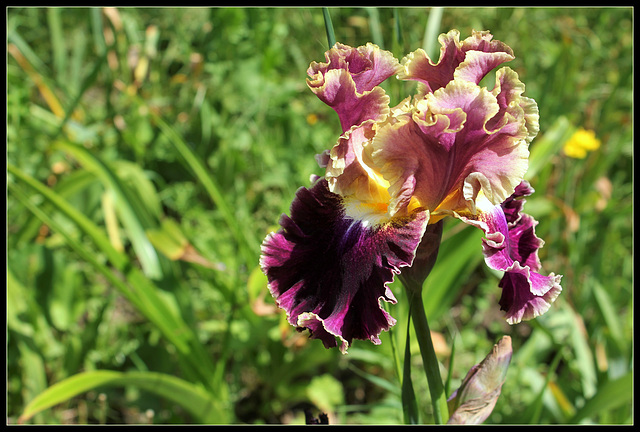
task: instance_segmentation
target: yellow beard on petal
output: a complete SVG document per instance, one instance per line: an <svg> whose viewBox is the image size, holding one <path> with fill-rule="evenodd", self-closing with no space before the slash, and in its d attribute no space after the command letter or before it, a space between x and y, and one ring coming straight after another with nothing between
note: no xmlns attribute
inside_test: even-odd
<svg viewBox="0 0 640 432"><path fill-rule="evenodd" d="M344 202L345 212L347 216L353 219L362 221L366 226L383 224L389 221L391 217L388 211L390 196L387 190L388 185L386 181L377 175L372 176L362 176L352 183L353 188L352 193L344 197Z"/></svg>
<svg viewBox="0 0 640 432"><path fill-rule="evenodd" d="M389 221L390 217L387 211L387 206L383 203L370 203L361 201L353 196L351 196L344 199L345 212L347 216L355 220L359 220L365 226L383 225Z"/></svg>

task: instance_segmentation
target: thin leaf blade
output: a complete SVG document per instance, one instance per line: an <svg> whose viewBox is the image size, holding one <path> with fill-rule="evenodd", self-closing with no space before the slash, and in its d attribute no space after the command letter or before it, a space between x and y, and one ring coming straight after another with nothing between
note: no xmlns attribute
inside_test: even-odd
<svg viewBox="0 0 640 432"><path fill-rule="evenodd" d="M104 370L97 370L77 374L52 385L27 404L20 418L21 423L26 422L36 414L90 390L106 386L126 386L131 385L149 391L180 405L192 414L195 418L204 423L214 423L221 424L228 421L227 412L213 396L197 386L174 376L155 372L123 372Z"/></svg>

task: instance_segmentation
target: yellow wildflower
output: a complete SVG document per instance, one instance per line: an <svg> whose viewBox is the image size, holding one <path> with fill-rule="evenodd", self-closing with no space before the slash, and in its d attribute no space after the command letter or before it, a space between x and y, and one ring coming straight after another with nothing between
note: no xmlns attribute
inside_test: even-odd
<svg viewBox="0 0 640 432"><path fill-rule="evenodd" d="M600 146L600 140L596 138L594 130L586 130L583 128L579 128L564 145L564 153L568 156L574 158L582 159L586 157L588 151L597 150Z"/></svg>

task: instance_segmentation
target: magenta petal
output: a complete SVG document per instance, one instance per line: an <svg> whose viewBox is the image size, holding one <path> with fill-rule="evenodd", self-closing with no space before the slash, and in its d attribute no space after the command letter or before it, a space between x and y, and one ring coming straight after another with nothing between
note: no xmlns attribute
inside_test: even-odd
<svg viewBox="0 0 640 432"><path fill-rule="evenodd" d="M499 285L502 289L502 295L499 303L502 310L506 311L506 319L512 325L524 320L530 320L546 312L562 290L560 283L562 276L551 273L547 276L539 275L540 263L538 251L545 243L534 234L537 223L531 216L521 213L523 202L517 199L534 191L526 182L522 182L516 189L513 195L502 204L482 213L476 218L470 218L458 215L459 218L468 223L479 227L485 231L486 237L483 241L484 260L490 268L505 272Z"/></svg>
<svg viewBox="0 0 640 432"><path fill-rule="evenodd" d="M546 277L534 272L530 272L528 268L518 268L516 262L515 268L505 273L499 284L503 291L499 302L501 309L506 312L506 319L509 324L516 324L524 320L530 320L545 313L561 292L561 288L560 284L561 276L552 273ZM544 294L535 294L533 291L544 292Z"/></svg>
<svg viewBox="0 0 640 432"><path fill-rule="evenodd" d="M328 190L326 179L321 179L310 189L300 188L291 207L291 217L283 215L280 222L283 229L266 237L262 247L261 267L268 278L270 291L279 306L285 310L291 325L311 330L311 337L321 339L326 348L338 346L336 338L340 339L340 349L344 354L353 339L371 340L375 345L380 343L379 334L395 324L395 320L382 308L381 300L395 304L396 300L387 285L402 268L411 265L415 251L425 230L428 216L422 212L398 222L372 226L345 216L342 198Z"/></svg>
<svg viewBox="0 0 640 432"><path fill-rule="evenodd" d="M478 84L485 75L500 64L514 59L513 52L510 47L499 41L492 41L492 35L486 31L480 32L474 31L472 35L463 41L459 41L460 33L456 30L452 30L445 34L441 34L438 39L441 45L439 60L435 65L422 49L418 49L404 58L402 62L404 69L397 75L402 79L419 81L425 85L427 92L434 92L438 89L445 86L455 77Z"/></svg>
<svg viewBox="0 0 640 432"><path fill-rule="evenodd" d="M326 63L312 62L307 71L309 78L307 82L310 89L324 102L335 110L340 118L343 133L367 120L378 120L389 113L389 98L378 85L397 72L399 68L398 60L389 52L382 50L377 46L371 43L355 48L338 43L334 47L325 53Z"/></svg>
<svg viewBox="0 0 640 432"><path fill-rule="evenodd" d="M371 43L355 48L340 43L336 43L333 48L325 53L326 63L322 63L312 62L308 70L308 75L315 78L319 72L321 74L334 69L343 69L349 72L352 77L358 93L363 93L371 90L396 73L398 69L398 62L389 51L382 50L376 45Z"/></svg>
<svg viewBox="0 0 640 432"><path fill-rule="evenodd" d="M373 162L390 185L389 189L392 199L391 208L395 211L407 206L413 196L431 212L439 211L442 215L473 206L468 203L475 201L475 196L466 196L461 192L473 178L483 178L483 191L493 204L503 202L513 191L523 177L528 165L528 146L525 139L528 133L525 127L526 119L504 114L497 124L494 119L501 109L497 97L484 88L463 80L455 80L416 103L412 112L395 118L379 127L370 145Z"/></svg>
<svg viewBox="0 0 640 432"><path fill-rule="evenodd" d="M510 225L514 225L519 222L525 201L522 197L528 196L532 195L535 191L528 182L522 181L515 189L512 195L505 200L501 205L507 221Z"/></svg>

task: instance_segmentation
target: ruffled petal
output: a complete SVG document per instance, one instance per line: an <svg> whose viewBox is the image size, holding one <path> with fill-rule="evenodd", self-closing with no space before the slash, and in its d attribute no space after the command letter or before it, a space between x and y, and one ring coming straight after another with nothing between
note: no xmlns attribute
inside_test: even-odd
<svg viewBox="0 0 640 432"><path fill-rule="evenodd" d="M375 122L367 121L359 126L355 126L340 137L337 143L330 151L325 175L329 183L329 189L333 192L344 196L356 194L366 201L366 197L372 194L377 198L381 194L388 196L386 190L387 184L371 167L371 162L364 148L375 134Z"/></svg>
<svg viewBox="0 0 640 432"><path fill-rule="evenodd" d="M438 89L444 87L455 78L460 78L477 84L490 71L502 63L513 60L514 56L510 47L499 41L492 41L492 35L487 31L480 32L474 31L470 37L461 42L459 40L460 33L454 29L445 34L441 34L438 39L441 45L439 62L434 64L422 48L417 50L405 57L402 62L403 68L397 77L404 80L414 80L423 84L425 88L425 93L434 92Z"/></svg>
<svg viewBox="0 0 640 432"><path fill-rule="evenodd" d="M399 62L390 52L382 50L376 45L369 43L365 46L354 48L336 42L332 49L325 53L326 63L311 62L307 72L309 76L307 83L310 89L324 102L335 110L340 118L343 133L367 120L378 120L388 114L389 108L389 98L379 84L399 71Z"/></svg>
<svg viewBox="0 0 640 432"><path fill-rule="evenodd" d="M380 343L379 334L394 325L395 321L382 307L382 301L396 303L395 297L387 286L402 267L411 265L416 249L428 223L428 212L416 212L413 216L375 225L348 216L344 198L329 191L326 180L321 179L310 189L300 188L291 207L291 217L283 215L280 222L283 229L266 237L262 247L261 267L268 278L270 291L279 306L286 311L290 323L299 328L309 328L312 338L321 339L326 348L339 346L344 354L354 339L370 340L376 344Z"/></svg>
<svg viewBox="0 0 640 432"><path fill-rule="evenodd" d="M397 213L408 206L414 197L421 206L430 210L433 216L450 214L467 209L474 212L475 199L480 189L494 205L504 201L521 181L528 166L528 138L531 132L527 128L528 123L522 110L514 107L518 102L516 92L506 95L499 91L495 94L468 81L456 80L413 104L412 111L402 115L397 115L381 126L371 144L372 161L390 185L389 192L392 197L391 208ZM517 77L511 76L502 80L516 86L511 80Z"/></svg>
<svg viewBox="0 0 640 432"><path fill-rule="evenodd" d="M486 264L493 269L505 272L499 285L502 289L502 295L499 302L501 309L506 312L506 319L509 325L532 319L546 312L562 290L560 283L562 276L551 273L546 277L537 272L540 268L538 251L545 243L535 235L536 221L530 216L520 212L523 204L517 200L533 191L526 182L522 182L516 189L515 193L501 205L493 206L486 200L478 206L478 215L470 215L454 214L466 223L482 228L486 235L483 241L483 249Z"/></svg>
<svg viewBox="0 0 640 432"><path fill-rule="evenodd" d="M463 41L462 45L462 49L465 53L465 58L463 62L459 64L454 73L454 78L460 78L477 84L492 70L503 63L513 60L515 58L512 49L507 45L502 42L492 40L493 36L487 31L473 31L472 35Z"/></svg>

